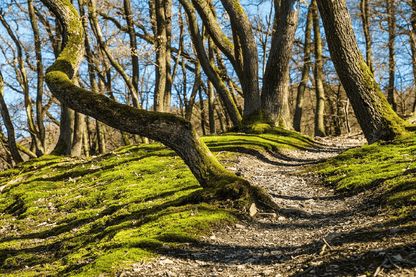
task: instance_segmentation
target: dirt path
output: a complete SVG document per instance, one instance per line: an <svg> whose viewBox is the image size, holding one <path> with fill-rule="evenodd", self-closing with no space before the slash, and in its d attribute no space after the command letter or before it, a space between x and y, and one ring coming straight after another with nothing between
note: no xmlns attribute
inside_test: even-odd
<svg viewBox="0 0 416 277"><path fill-rule="evenodd" d="M278 154L269 153L255 156L245 154L241 154L232 170L245 177L254 184L264 187L272 196L281 209L275 214L256 215L253 219L246 219L233 226L225 226L216 230L199 244L187 244L178 249L164 249L161 253L161 257L150 263L139 263L134 265L133 271L124 271L119 276L416 276L416 239L412 232L399 226L386 223L386 211L380 208L363 193L352 195L340 194L321 186L313 185L317 180L316 176L297 176L293 174L308 165L333 156L347 149L361 144L362 140L350 139L339 141L330 140L320 141L325 145L319 149L289 152Z"/></svg>

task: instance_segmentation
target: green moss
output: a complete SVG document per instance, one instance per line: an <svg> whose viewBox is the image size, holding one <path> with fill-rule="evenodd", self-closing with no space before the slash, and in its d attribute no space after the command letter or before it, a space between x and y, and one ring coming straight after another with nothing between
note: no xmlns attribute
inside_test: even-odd
<svg viewBox="0 0 416 277"><path fill-rule="evenodd" d="M42 275L73 276L97 276L103 273L112 274L119 268L156 255L164 243L174 245L188 241L195 241L198 237L207 232L212 224L219 221L233 221L235 216L231 213L206 204L182 204L194 193L202 189L183 161L172 151L159 144L152 144L140 146L128 146L99 157L84 159L65 158L48 155L22 163L17 168L1 173L0 186L7 185L0 197L0 225L8 231L0 234L0 275L15 276L37 276ZM43 248L42 255L27 255L27 249ZM3 249L7 249L8 256L1 254Z"/></svg>
<svg viewBox="0 0 416 277"><path fill-rule="evenodd" d="M381 126L379 127L377 140L381 140L390 141L397 139L407 139L410 135L405 128L409 126L407 122L402 119L395 113L382 92L378 84L375 80L373 75L363 58L360 65L363 72L366 83L366 86L372 90L373 94L368 94L369 97L371 97L371 101L375 108L377 113L381 116L383 121ZM375 141L370 141L371 143Z"/></svg>
<svg viewBox="0 0 416 277"><path fill-rule="evenodd" d="M164 243L173 247L184 242L192 242L208 232L212 226L220 222L232 222L236 219L231 208L245 208L258 199L269 201L264 191L251 185L228 171L220 172L221 179L209 181L215 184L212 189L203 190L184 162L172 151L159 144L127 146L101 156L81 159L48 155L19 164L16 168L0 173L0 186L6 186L0 197L0 225L7 230L0 234L0 276L98 276L102 274L112 275L119 269L156 256ZM220 159L233 160L233 153L241 150L254 151L311 146L311 140L299 134L277 128L266 134L229 134L217 137L202 138ZM231 196L232 201L218 201ZM206 150L206 144L201 144L201 151ZM31 249L41 249L37 252L30 252ZM206 170L218 170L217 166ZM208 203L200 203L201 198Z"/></svg>
<svg viewBox="0 0 416 277"><path fill-rule="evenodd" d="M398 139L394 142L390 143L380 142L349 150L319 165L313 167L308 170L315 171L325 177L325 182L339 190L353 190L358 191L374 189L380 193L384 204L396 209L396 212L400 214L398 209L404 206L413 211L414 216L416 213L416 166L414 159L416 152L416 137L414 135L404 139Z"/></svg>

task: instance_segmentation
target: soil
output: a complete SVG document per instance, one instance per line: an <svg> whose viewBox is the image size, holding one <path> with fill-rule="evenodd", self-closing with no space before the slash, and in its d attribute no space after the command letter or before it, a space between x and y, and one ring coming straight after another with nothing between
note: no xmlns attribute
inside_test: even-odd
<svg viewBox="0 0 416 277"><path fill-rule="evenodd" d="M416 276L416 243L415 228L397 221L392 220L387 209L382 207L375 191L354 193L336 191L323 185L321 177L305 174L295 174L307 166L329 158L349 148L363 144L364 139L359 136L333 139L321 139L319 148L275 153L263 153L255 155L240 154L235 165L229 169L243 176L251 182L266 189L281 208L275 213L258 213L252 217L244 217L237 223L230 226L220 226L214 229L210 235L202 238L199 243L189 243L173 248L166 245L160 251L160 256L153 261L134 264L132 269L121 272L117 276Z"/></svg>

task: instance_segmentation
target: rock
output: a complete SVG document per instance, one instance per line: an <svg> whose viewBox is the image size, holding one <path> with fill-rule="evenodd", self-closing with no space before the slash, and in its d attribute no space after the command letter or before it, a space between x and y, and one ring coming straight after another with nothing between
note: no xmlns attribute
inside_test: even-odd
<svg viewBox="0 0 416 277"><path fill-rule="evenodd" d="M245 226L240 224L236 224L235 227L238 229L245 229Z"/></svg>
<svg viewBox="0 0 416 277"><path fill-rule="evenodd" d="M257 214L257 209L255 203L253 203L250 208L249 211L250 216L253 217Z"/></svg>
<svg viewBox="0 0 416 277"><path fill-rule="evenodd" d="M159 263L162 265L170 264L174 264L175 262L169 259L163 259L165 260L161 260Z"/></svg>

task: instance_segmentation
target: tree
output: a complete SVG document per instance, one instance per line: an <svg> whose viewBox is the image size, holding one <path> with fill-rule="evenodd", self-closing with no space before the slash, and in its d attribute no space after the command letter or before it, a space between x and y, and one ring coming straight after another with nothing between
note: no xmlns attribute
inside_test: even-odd
<svg viewBox="0 0 416 277"><path fill-rule="evenodd" d="M3 91L4 85L3 78L1 72L0 73L0 107L2 118L7 130L7 133L9 149L15 163L19 163L23 161L23 160L18 150L16 142L15 137L14 127L11 120L7 106L4 100L4 95Z"/></svg>
<svg viewBox="0 0 416 277"><path fill-rule="evenodd" d="M396 12L395 5L396 5L394 0L386 0L387 13L388 29L388 43L387 43L389 50L389 66L388 70L389 78L388 85L387 89L388 101L391 105L394 111L397 111L397 103L395 95L395 77L396 69L395 71L396 65L395 45L396 35Z"/></svg>
<svg viewBox="0 0 416 277"><path fill-rule="evenodd" d="M270 52L265 71L261 98L262 108L265 114L280 127L291 129L292 125L290 118L288 99L289 95L289 65L298 18L298 6L299 2L295 0L285 1L275 0L275 15L273 32Z"/></svg>
<svg viewBox="0 0 416 277"><path fill-rule="evenodd" d="M372 55L372 43L370 31L370 4L369 0L361 0L360 5L361 16L363 28L366 44L366 60L371 72L374 74L374 67Z"/></svg>
<svg viewBox="0 0 416 277"><path fill-rule="evenodd" d="M383 94L372 73L360 52L356 41L347 5L345 0L329 1L321 0L317 0L321 16L324 26L332 59L339 77L345 89L350 100L359 123L368 142L373 143L379 140L390 141L407 133L405 129L407 123L399 117L393 110Z"/></svg>
<svg viewBox="0 0 416 277"><path fill-rule="evenodd" d="M302 113L304 101L304 95L308 80L309 80L309 75L311 64L311 41L312 19L312 5L310 5L308 11L307 15L307 19L305 29L303 53L304 54L303 61L302 75L300 83L298 86L296 105L296 107L293 122L293 126L296 131L301 132L301 123Z"/></svg>
<svg viewBox="0 0 416 277"><path fill-rule="evenodd" d="M236 199L242 198L250 200L263 200L256 203L265 206L262 202L266 201L266 206L276 207L271 198L264 190L251 185L245 180L226 170L215 158L205 144L201 141L190 123L182 118L166 113L145 111L124 104L118 103L105 96L76 86L71 80L76 73L83 57L84 47L84 34L82 24L77 12L68 0L41 0L60 21L67 40L65 47L52 66L47 69L45 79L50 90L60 101L76 111L81 112L118 129L131 133L145 136L160 142L171 148L182 158L201 185L206 193L213 192L222 197Z"/></svg>
<svg viewBox="0 0 416 277"><path fill-rule="evenodd" d="M322 44L320 30L319 17L317 5L316 0L312 0L311 6L312 10L313 23L314 37L315 61L314 73L315 85L316 102L315 121L315 136L323 137L325 136L324 115L325 93L323 83L323 71L322 48Z"/></svg>

